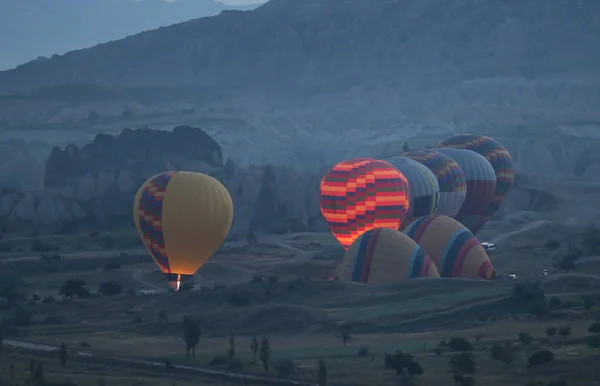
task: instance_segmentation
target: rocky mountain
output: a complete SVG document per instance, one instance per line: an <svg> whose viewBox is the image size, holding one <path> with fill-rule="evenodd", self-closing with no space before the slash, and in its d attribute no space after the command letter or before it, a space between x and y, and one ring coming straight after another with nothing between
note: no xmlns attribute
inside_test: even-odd
<svg viewBox="0 0 600 386"><path fill-rule="evenodd" d="M252 9L257 5L247 6L229 7L220 2L212 0L180 0L176 1L154 0L57 0L49 1L27 0L4 0L0 17L0 46L3 54L0 58L0 69L12 68L35 58L52 56L76 49L91 47L97 44L123 38L136 33L190 20L196 18L216 15L226 9Z"/></svg>

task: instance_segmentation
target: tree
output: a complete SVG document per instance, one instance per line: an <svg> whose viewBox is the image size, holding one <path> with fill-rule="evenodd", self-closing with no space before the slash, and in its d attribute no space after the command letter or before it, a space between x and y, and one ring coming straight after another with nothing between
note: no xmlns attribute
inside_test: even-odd
<svg viewBox="0 0 600 386"><path fill-rule="evenodd" d="M326 364L323 359L320 359L318 363L318 369L317 382L319 386L326 386L328 385L328 381L327 370Z"/></svg>
<svg viewBox="0 0 600 386"><path fill-rule="evenodd" d="M404 142L402 150L404 151L402 152L408 152L410 151L410 147L408 143L409 142Z"/></svg>
<svg viewBox="0 0 600 386"><path fill-rule="evenodd" d="M472 344L466 339L458 337L452 337L448 343L447 344L450 349L454 351L463 352L467 352L472 350L473 348Z"/></svg>
<svg viewBox="0 0 600 386"><path fill-rule="evenodd" d="M347 347L347 343L352 340L352 335L353 329L352 325L351 325L347 323L343 323L338 326L338 332L339 336L345 347Z"/></svg>
<svg viewBox="0 0 600 386"><path fill-rule="evenodd" d="M463 385L469 385L473 383L472 378L467 376L476 373L476 365L474 357L472 353L468 352L463 352L453 356L450 360L450 368L454 376L454 382Z"/></svg>
<svg viewBox="0 0 600 386"><path fill-rule="evenodd" d="M90 296L90 292L85 288L86 282L82 280L76 279L72 279L74 280L69 280L64 283L60 288L60 292L59 293L63 296L67 298L85 298Z"/></svg>
<svg viewBox="0 0 600 386"><path fill-rule="evenodd" d="M395 370L397 376L402 375L407 375L410 377L417 375L421 375L423 372L423 368L419 363L415 361L414 357L410 354L398 350L393 354L386 354L384 361L384 367L390 369Z"/></svg>
<svg viewBox="0 0 600 386"><path fill-rule="evenodd" d="M233 333L231 333L229 339L229 343L228 356L229 360L233 360L235 356L235 349L236 351L235 344L235 338Z"/></svg>
<svg viewBox="0 0 600 386"><path fill-rule="evenodd" d="M60 347L59 352L60 363L61 367L65 368L67 363L67 349L65 343L63 342Z"/></svg>
<svg viewBox="0 0 600 386"><path fill-rule="evenodd" d="M110 282L103 283L99 286L98 293L99 293L106 296L113 296L121 294L123 291L123 287L118 282L114 281L108 281Z"/></svg>
<svg viewBox="0 0 600 386"><path fill-rule="evenodd" d="M568 337L571 333L572 331L570 326L565 326L558 329L558 334L562 336L564 338Z"/></svg>
<svg viewBox="0 0 600 386"><path fill-rule="evenodd" d="M268 338L264 337L261 339L260 350L260 360L262 363L266 373L267 372L269 371L269 363L271 356L271 349L270 344Z"/></svg>
<svg viewBox="0 0 600 386"><path fill-rule="evenodd" d="M517 357L517 353L514 347L508 343L501 345L497 343L492 346L491 351L491 357L493 360L497 360L502 362L507 365L511 365Z"/></svg>
<svg viewBox="0 0 600 386"><path fill-rule="evenodd" d="M548 327L545 332L548 337L552 337L556 335L558 329L555 327Z"/></svg>
<svg viewBox="0 0 600 386"><path fill-rule="evenodd" d="M259 348L259 344L257 339L255 335L252 339L250 347L253 355L252 363L256 363L256 358Z"/></svg>
<svg viewBox="0 0 600 386"><path fill-rule="evenodd" d="M590 325L588 328L588 332L593 334L597 334L600 333L600 322L595 322L591 324Z"/></svg>
<svg viewBox="0 0 600 386"><path fill-rule="evenodd" d="M554 267L564 271L566 272L570 271L574 271L577 270L576 260L573 256L569 255L565 256L558 261L554 264Z"/></svg>
<svg viewBox="0 0 600 386"><path fill-rule="evenodd" d="M529 345L533 342L534 338L532 335L526 332L521 331L518 335L518 339L524 346L528 346Z"/></svg>
<svg viewBox="0 0 600 386"><path fill-rule="evenodd" d="M32 359L30 363L30 385L35 386L42 386L45 384L44 375L43 364Z"/></svg>
<svg viewBox="0 0 600 386"><path fill-rule="evenodd" d="M187 314L183 319L183 325L184 337L186 352L186 356L188 360L190 357L190 351L192 357L195 357L195 351L200 339L201 331L199 324L200 323L189 316Z"/></svg>

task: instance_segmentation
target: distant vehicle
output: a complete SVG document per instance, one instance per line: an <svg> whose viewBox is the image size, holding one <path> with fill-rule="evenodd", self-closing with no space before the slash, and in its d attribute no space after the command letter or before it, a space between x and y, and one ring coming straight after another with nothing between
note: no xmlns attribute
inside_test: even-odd
<svg viewBox="0 0 600 386"><path fill-rule="evenodd" d="M549 270L545 269L543 271L544 276L548 276L548 271Z"/></svg>
<svg viewBox="0 0 600 386"><path fill-rule="evenodd" d="M482 242L481 245L484 249L487 252L496 251L497 249L497 247L495 243L486 242Z"/></svg>
<svg viewBox="0 0 600 386"><path fill-rule="evenodd" d="M159 294L159 292L158 290L154 290L151 289L147 290L142 290L140 291L140 295L145 295L143 296L151 295L155 295Z"/></svg>
<svg viewBox="0 0 600 386"><path fill-rule="evenodd" d="M517 275L515 274L509 274L508 277L512 279L517 279Z"/></svg>

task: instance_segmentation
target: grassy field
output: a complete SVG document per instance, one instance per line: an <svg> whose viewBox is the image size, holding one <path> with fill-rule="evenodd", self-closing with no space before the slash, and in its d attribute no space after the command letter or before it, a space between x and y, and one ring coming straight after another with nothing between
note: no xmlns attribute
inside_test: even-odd
<svg viewBox="0 0 600 386"><path fill-rule="evenodd" d="M234 244L226 245L199 273L195 291L144 296L137 295L141 289L166 288L164 280L131 232L95 235L8 237L1 242L11 244L11 250L0 254L0 277L4 284L10 280L18 282L20 312L32 316L28 322L15 320L16 309L0 310L0 319L12 318L17 323L8 329L5 338L54 345L65 343L71 350L83 350L96 356L136 358L207 367L213 358L227 356L230 335L234 333L236 346L235 358L241 362L245 373L265 373L261 366L254 364L250 344L253 337L270 339L272 372L279 372L284 363L293 363L292 378L316 381L318 359L327 363L330 384L349 385L396 385L400 380L392 370L384 368L384 355L399 350L411 353L424 369L419 385L452 385L449 360L457 354L446 348L440 349L440 342L457 336L470 341L477 368L474 378L477 384L504 385L524 385L539 380L542 386L563 376L572 385L588 386L600 377L591 364L600 359L600 349L590 347L588 327L600 317L599 265L595 257L582 257L578 263L582 271L566 274L553 271L553 262L567 252L564 246L546 250L540 247L502 250L491 256L499 273L518 273L518 280L503 279L489 282L461 279L423 279L392 286L377 287L321 280L340 256L328 236L304 234L252 247ZM169 375L139 372L117 366L95 368L93 362L60 368L54 358L39 357L47 363L46 374L51 382L73 382L77 384L171 384ZM182 322L186 314L199 321L202 331L196 357L188 360L185 355ZM549 308L540 313L532 310L540 304L515 297L514 285L537 280L541 282L536 288L545 290ZM10 362L20 370L20 377L28 376L27 368L31 355L9 347L2 355L1 376L5 384ZM84 299L64 299L59 294L60 285L71 279L84 280L93 297ZM491 359L490 348L498 342L515 344L516 356L511 366ZM541 349L553 351L554 362L530 368L526 365L528 357ZM126 292L113 296L94 295L101 283L117 281ZM547 327L571 327L571 333L568 337L546 336ZM345 346L340 338L340 323L352 325L352 338ZM174 384L205 384L185 376ZM518 341L519 333L531 334L533 341L526 344ZM40 252L39 243L52 247L55 252ZM108 265L118 263L119 269L106 270ZM540 272L550 268L550 274L546 279ZM234 302L232 298L245 299L244 305Z"/></svg>

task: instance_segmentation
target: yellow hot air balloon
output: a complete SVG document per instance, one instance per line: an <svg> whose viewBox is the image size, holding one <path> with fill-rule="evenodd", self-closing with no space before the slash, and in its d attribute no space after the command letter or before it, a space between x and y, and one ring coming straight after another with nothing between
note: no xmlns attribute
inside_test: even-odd
<svg viewBox="0 0 600 386"><path fill-rule="evenodd" d="M173 289L178 290L181 283L191 278L194 274L212 255L221 245L225 239L231 226L233 217L233 204L228 191L221 183L212 177L201 173L171 171L158 174L150 178L141 186L136 195L133 209L134 221L141 239Z"/></svg>

